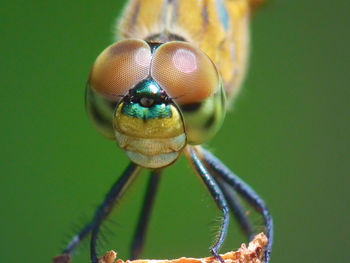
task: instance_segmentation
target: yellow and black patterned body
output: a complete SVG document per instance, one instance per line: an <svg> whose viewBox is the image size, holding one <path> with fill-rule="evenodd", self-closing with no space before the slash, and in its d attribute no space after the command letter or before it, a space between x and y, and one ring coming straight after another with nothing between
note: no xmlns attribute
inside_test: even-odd
<svg viewBox="0 0 350 263"><path fill-rule="evenodd" d="M96 128L105 136L118 142L132 161L144 167L157 168L166 166L174 162L187 144L194 145L205 143L213 137L222 124L227 107L226 100L231 100L237 92L245 74L249 43L248 26L251 6L249 0L133 0L128 2L123 14L118 22L116 33L116 43L106 48L96 60L91 72L88 84L86 100L89 115Z"/></svg>

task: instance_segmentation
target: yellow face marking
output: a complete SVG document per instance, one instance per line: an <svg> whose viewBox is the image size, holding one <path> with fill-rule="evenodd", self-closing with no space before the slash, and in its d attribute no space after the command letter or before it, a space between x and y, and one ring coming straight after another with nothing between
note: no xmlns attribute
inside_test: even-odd
<svg viewBox="0 0 350 263"><path fill-rule="evenodd" d="M122 109L125 103L120 103L116 112L114 122L114 126L115 130L122 134L137 138L156 139L167 138L171 138L176 137L184 133L184 129L183 122L181 116L178 111L174 106L171 106L172 118L164 118L150 119L144 120L139 118L127 116L128 115L123 114Z"/></svg>
<svg viewBox="0 0 350 263"><path fill-rule="evenodd" d="M115 133L119 146L125 150L136 152L144 155L151 156L155 156L161 153L165 153L178 152L185 146L186 140L186 136L184 133L178 136L173 138L161 139L151 139L137 138L121 134L116 131Z"/></svg>
<svg viewBox="0 0 350 263"><path fill-rule="evenodd" d="M159 168L169 165L175 161L179 156L186 143L186 138L184 126L182 118L175 106L170 105L171 113L171 117L165 118L143 119L129 116L123 113L123 109L124 103L122 102L118 107L115 116L114 121L115 137L120 147L124 149L131 160L141 166L149 168Z"/></svg>

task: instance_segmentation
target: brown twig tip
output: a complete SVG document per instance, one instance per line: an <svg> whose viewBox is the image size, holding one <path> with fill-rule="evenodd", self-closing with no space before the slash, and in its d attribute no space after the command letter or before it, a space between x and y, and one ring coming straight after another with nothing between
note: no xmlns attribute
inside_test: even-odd
<svg viewBox="0 0 350 263"><path fill-rule="evenodd" d="M117 253L116 252L112 250L112 251L107 252L103 257L99 259L99 263L114 263L116 259L117 255ZM116 263L122 263L123 261L119 259Z"/></svg>
<svg viewBox="0 0 350 263"><path fill-rule="evenodd" d="M256 235L254 239L249 243L248 247L244 244L235 252L231 251L221 255L225 262L226 263L262 263L263 258L264 254L263 252L267 244L267 237L263 233L259 233L261 234ZM184 257L176 259L168 260L150 260L144 259L129 261L131 260L124 261L119 259L115 262L117 257L117 253L113 251L108 251L103 257L99 259L99 263L162 263L221 263L217 259L213 257L199 258L188 258Z"/></svg>
<svg viewBox="0 0 350 263"><path fill-rule="evenodd" d="M70 255L66 254L61 254L63 255L56 256L53 260L54 263L69 263L71 262L71 258Z"/></svg>

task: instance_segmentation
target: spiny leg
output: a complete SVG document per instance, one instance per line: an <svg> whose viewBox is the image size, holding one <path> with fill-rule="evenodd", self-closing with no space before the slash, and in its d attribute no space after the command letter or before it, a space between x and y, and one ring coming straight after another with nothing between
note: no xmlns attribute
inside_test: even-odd
<svg viewBox="0 0 350 263"><path fill-rule="evenodd" d="M207 187L214 199L219 208L223 213L223 219L219 235L216 241L211 248L211 254L222 262L220 263L224 263L224 261L218 253L226 237L228 229L229 223L229 208L223 193L217 183L209 173L205 166L200 159L193 147L188 146L187 151L188 157L199 175Z"/></svg>
<svg viewBox="0 0 350 263"><path fill-rule="evenodd" d="M74 250L90 233L94 225L94 224L92 221L85 226L83 228L78 234L74 236L67 246L62 252L62 254L68 254L70 255Z"/></svg>
<svg viewBox="0 0 350 263"><path fill-rule="evenodd" d="M91 261L94 263L98 263L97 251L96 253L97 247L97 240L100 228L104 220L112 210L112 209L118 200L123 194L134 178L140 172L142 168L133 163L131 163L127 168L122 175L112 187L106 196L104 201L98 208L95 213L93 220L93 225L90 245L91 253Z"/></svg>
<svg viewBox="0 0 350 263"><path fill-rule="evenodd" d="M139 258L139 257L142 252L147 231L149 223L150 216L152 211L157 190L161 176L161 170L154 170L151 174L148 183L144 199L143 206L139 219L136 231L134 235L131 250L132 260Z"/></svg>
<svg viewBox="0 0 350 263"><path fill-rule="evenodd" d="M251 221L247 215L246 214L246 210L244 207L237 194L232 188L229 184L228 184L221 178L214 178L221 189L230 208L230 209L234 216L237 220L241 228L246 235L249 239L249 241L253 240L253 239L255 235L254 231L254 227ZM212 173L212 171L209 166L208 168ZM215 171L214 174L215 176Z"/></svg>
<svg viewBox="0 0 350 263"><path fill-rule="evenodd" d="M99 213L102 213L101 208L108 200L107 201L108 194L105 199L103 204L96 210L93 220L83 227L81 231L75 236L73 238L62 252L62 254L66 255L70 255L79 244L89 235L96 224L97 223L96 218L97 218ZM129 176L136 175L141 170L136 165L132 164L130 164L126 170L124 172L123 176ZM115 187L117 187L119 180L114 184L109 193L113 192Z"/></svg>
<svg viewBox="0 0 350 263"><path fill-rule="evenodd" d="M263 215L266 227L266 234L268 239L268 243L265 252L265 262L268 263L270 260L270 256L272 248L273 240L273 220L265 203L261 197L247 184L226 167L221 161L208 151L204 149L202 149L203 158L206 164L221 178L230 185L252 205L257 211Z"/></svg>
<svg viewBox="0 0 350 263"><path fill-rule="evenodd" d="M253 224L252 224L250 219L249 218L246 214L246 210L240 200L237 194L232 188L232 187L225 182L220 178L215 178L217 183L221 189L230 208L230 209L234 216L237 220L241 228L246 235L249 239L249 241L253 240L254 236L255 236Z"/></svg>

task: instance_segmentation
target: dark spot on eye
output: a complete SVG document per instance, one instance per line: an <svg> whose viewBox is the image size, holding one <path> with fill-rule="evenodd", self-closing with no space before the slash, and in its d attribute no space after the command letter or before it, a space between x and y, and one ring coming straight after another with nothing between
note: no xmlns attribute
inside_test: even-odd
<svg viewBox="0 0 350 263"><path fill-rule="evenodd" d="M199 110L202 105L202 103L200 102L196 103L181 105L181 110L188 112L194 112Z"/></svg>
<svg viewBox="0 0 350 263"><path fill-rule="evenodd" d="M216 119L215 114L212 114L207 120L204 125L205 128L210 128L214 123Z"/></svg>
<svg viewBox="0 0 350 263"><path fill-rule="evenodd" d="M110 109L114 110L115 109L118 102L109 100L108 99L107 103Z"/></svg>
<svg viewBox="0 0 350 263"><path fill-rule="evenodd" d="M90 111L91 114L93 119L100 125L102 126L109 127L111 126L110 122L101 112L98 108L95 101L93 99L87 106Z"/></svg>
<svg viewBox="0 0 350 263"><path fill-rule="evenodd" d="M142 97L139 102L141 106L146 107L150 107L154 105L155 101L153 98L146 97Z"/></svg>

